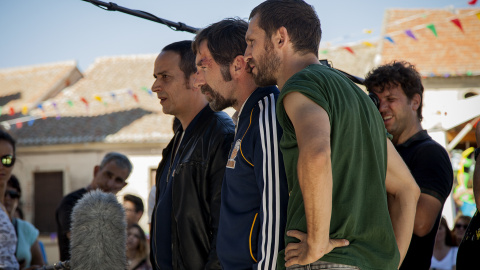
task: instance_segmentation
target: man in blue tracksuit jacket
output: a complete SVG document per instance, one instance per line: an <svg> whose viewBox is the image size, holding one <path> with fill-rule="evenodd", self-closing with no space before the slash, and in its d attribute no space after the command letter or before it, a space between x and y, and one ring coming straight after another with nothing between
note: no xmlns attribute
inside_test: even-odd
<svg viewBox="0 0 480 270"><path fill-rule="evenodd" d="M276 119L275 108L279 90L274 86L259 88L254 82L251 71L243 56L246 48L245 35L249 24L239 19L226 19L209 26L198 33L192 45L195 53L198 71L196 86L200 86L213 110L221 110L232 106L236 111L233 117L236 124L235 138L228 159L222 189L219 228L217 236L217 253L223 269L275 269L278 251L284 248L283 236L285 228L288 190L283 161L279 146L282 130Z"/></svg>

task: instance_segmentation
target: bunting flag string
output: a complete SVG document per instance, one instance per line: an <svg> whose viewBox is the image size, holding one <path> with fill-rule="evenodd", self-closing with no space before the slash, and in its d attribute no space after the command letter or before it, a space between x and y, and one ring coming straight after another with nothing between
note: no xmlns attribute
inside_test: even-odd
<svg viewBox="0 0 480 270"><path fill-rule="evenodd" d="M23 116L16 118L7 120L0 122L1 125L8 129L12 126L14 126L18 129L23 127L22 123L27 122L29 126L33 125L34 121L40 118L45 119L54 115L57 120L61 118L60 104L66 104L70 107L74 107L75 103L74 101L77 100L85 105L87 110L89 109L91 102L84 96L76 96L70 97L59 100L46 100L36 105L37 114L40 113L40 116L31 114L35 113L35 109L29 111L28 106L23 106L21 111ZM128 94L135 102L139 103L140 101L138 96L132 89L121 89L102 94L96 94L92 96L92 101L97 101L107 106L106 98L109 97L115 102L123 102L123 99L118 97L124 94ZM140 89L146 92L151 97L153 96L152 91L143 85ZM8 112L10 116L15 116L15 109L12 107L8 107ZM46 113L46 107L51 106L55 109L53 113ZM0 106L0 116L4 107Z"/></svg>
<svg viewBox="0 0 480 270"><path fill-rule="evenodd" d="M464 33L464 29L460 19L466 17L470 16L475 15L480 19L480 9L476 9L469 12L463 14L459 14L455 16L451 16L445 19L445 21L433 22L426 25L424 24L420 24L412 27L408 29L400 30L388 33L382 36L381 39L386 39L391 45L396 45L394 38L399 35L403 34L407 36L416 41L419 41L414 32L423 29L428 29L432 32L434 36L438 38L438 34L436 25L439 25L445 22L452 23L461 31ZM358 44L362 44L368 47L372 47L372 43L381 40L378 37L371 41L363 41L348 43L348 45L332 46L327 46L327 48L320 48L320 54L328 54L329 51L339 48L344 49L351 53L352 55L356 55L352 47ZM414 15L401 19L389 24L390 25L394 25L399 24L416 19L422 17L426 17L434 12L425 12L423 13Z"/></svg>

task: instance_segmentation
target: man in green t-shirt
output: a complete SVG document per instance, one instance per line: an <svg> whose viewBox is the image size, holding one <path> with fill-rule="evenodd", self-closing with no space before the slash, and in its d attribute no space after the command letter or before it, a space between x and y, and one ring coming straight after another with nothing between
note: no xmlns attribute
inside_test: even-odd
<svg viewBox="0 0 480 270"><path fill-rule="evenodd" d="M286 249L279 254L278 265L280 269L338 268L347 269L397 269L404 257L410 243L419 189L404 163L387 137L380 114L364 92L336 70L321 65L318 60L318 51L321 34L320 22L313 8L304 2L296 0L270 0L262 3L251 12L249 26L246 36L247 46L245 55L256 83L260 85L277 85L281 90L277 107L277 116L284 131L280 144L283 155L290 195L288 204L286 234Z"/></svg>

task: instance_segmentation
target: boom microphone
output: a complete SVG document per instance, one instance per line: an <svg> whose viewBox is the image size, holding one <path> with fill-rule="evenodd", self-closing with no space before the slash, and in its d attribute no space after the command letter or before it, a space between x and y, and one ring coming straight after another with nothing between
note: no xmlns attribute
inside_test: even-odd
<svg viewBox="0 0 480 270"><path fill-rule="evenodd" d="M126 269L127 265L126 250L126 227L125 214L122 206L113 194L95 190L84 195L77 203L73 209L72 216L70 251L71 255L70 266L72 270L98 269L107 270L115 270Z"/></svg>

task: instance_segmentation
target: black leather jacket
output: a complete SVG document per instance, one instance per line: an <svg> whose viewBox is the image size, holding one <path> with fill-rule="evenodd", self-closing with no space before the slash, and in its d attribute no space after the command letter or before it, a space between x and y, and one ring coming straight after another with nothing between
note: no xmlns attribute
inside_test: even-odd
<svg viewBox="0 0 480 270"><path fill-rule="evenodd" d="M172 257L173 269L199 270L204 269L221 269L216 250L216 238L218 227L221 198L221 187L228 155L234 136L235 128L231 119L225 112L213 112L208 105L199 113L192 135L178 150L177 155L180 155L177 167L171 170L174 174L172 180ZM162 190L160 178L164 169L169 169L165 164L166 157L159 164L156 175L157 194L155 198L159 198L159 191ZM163 151L161 156L173 155L173 146L175 141L180 139L182 128L181 125L174 137ZM153 268L157 270L154 255L151 251L151 260ZM152 217L151 229L155 228L155 208Z"/></svg>

